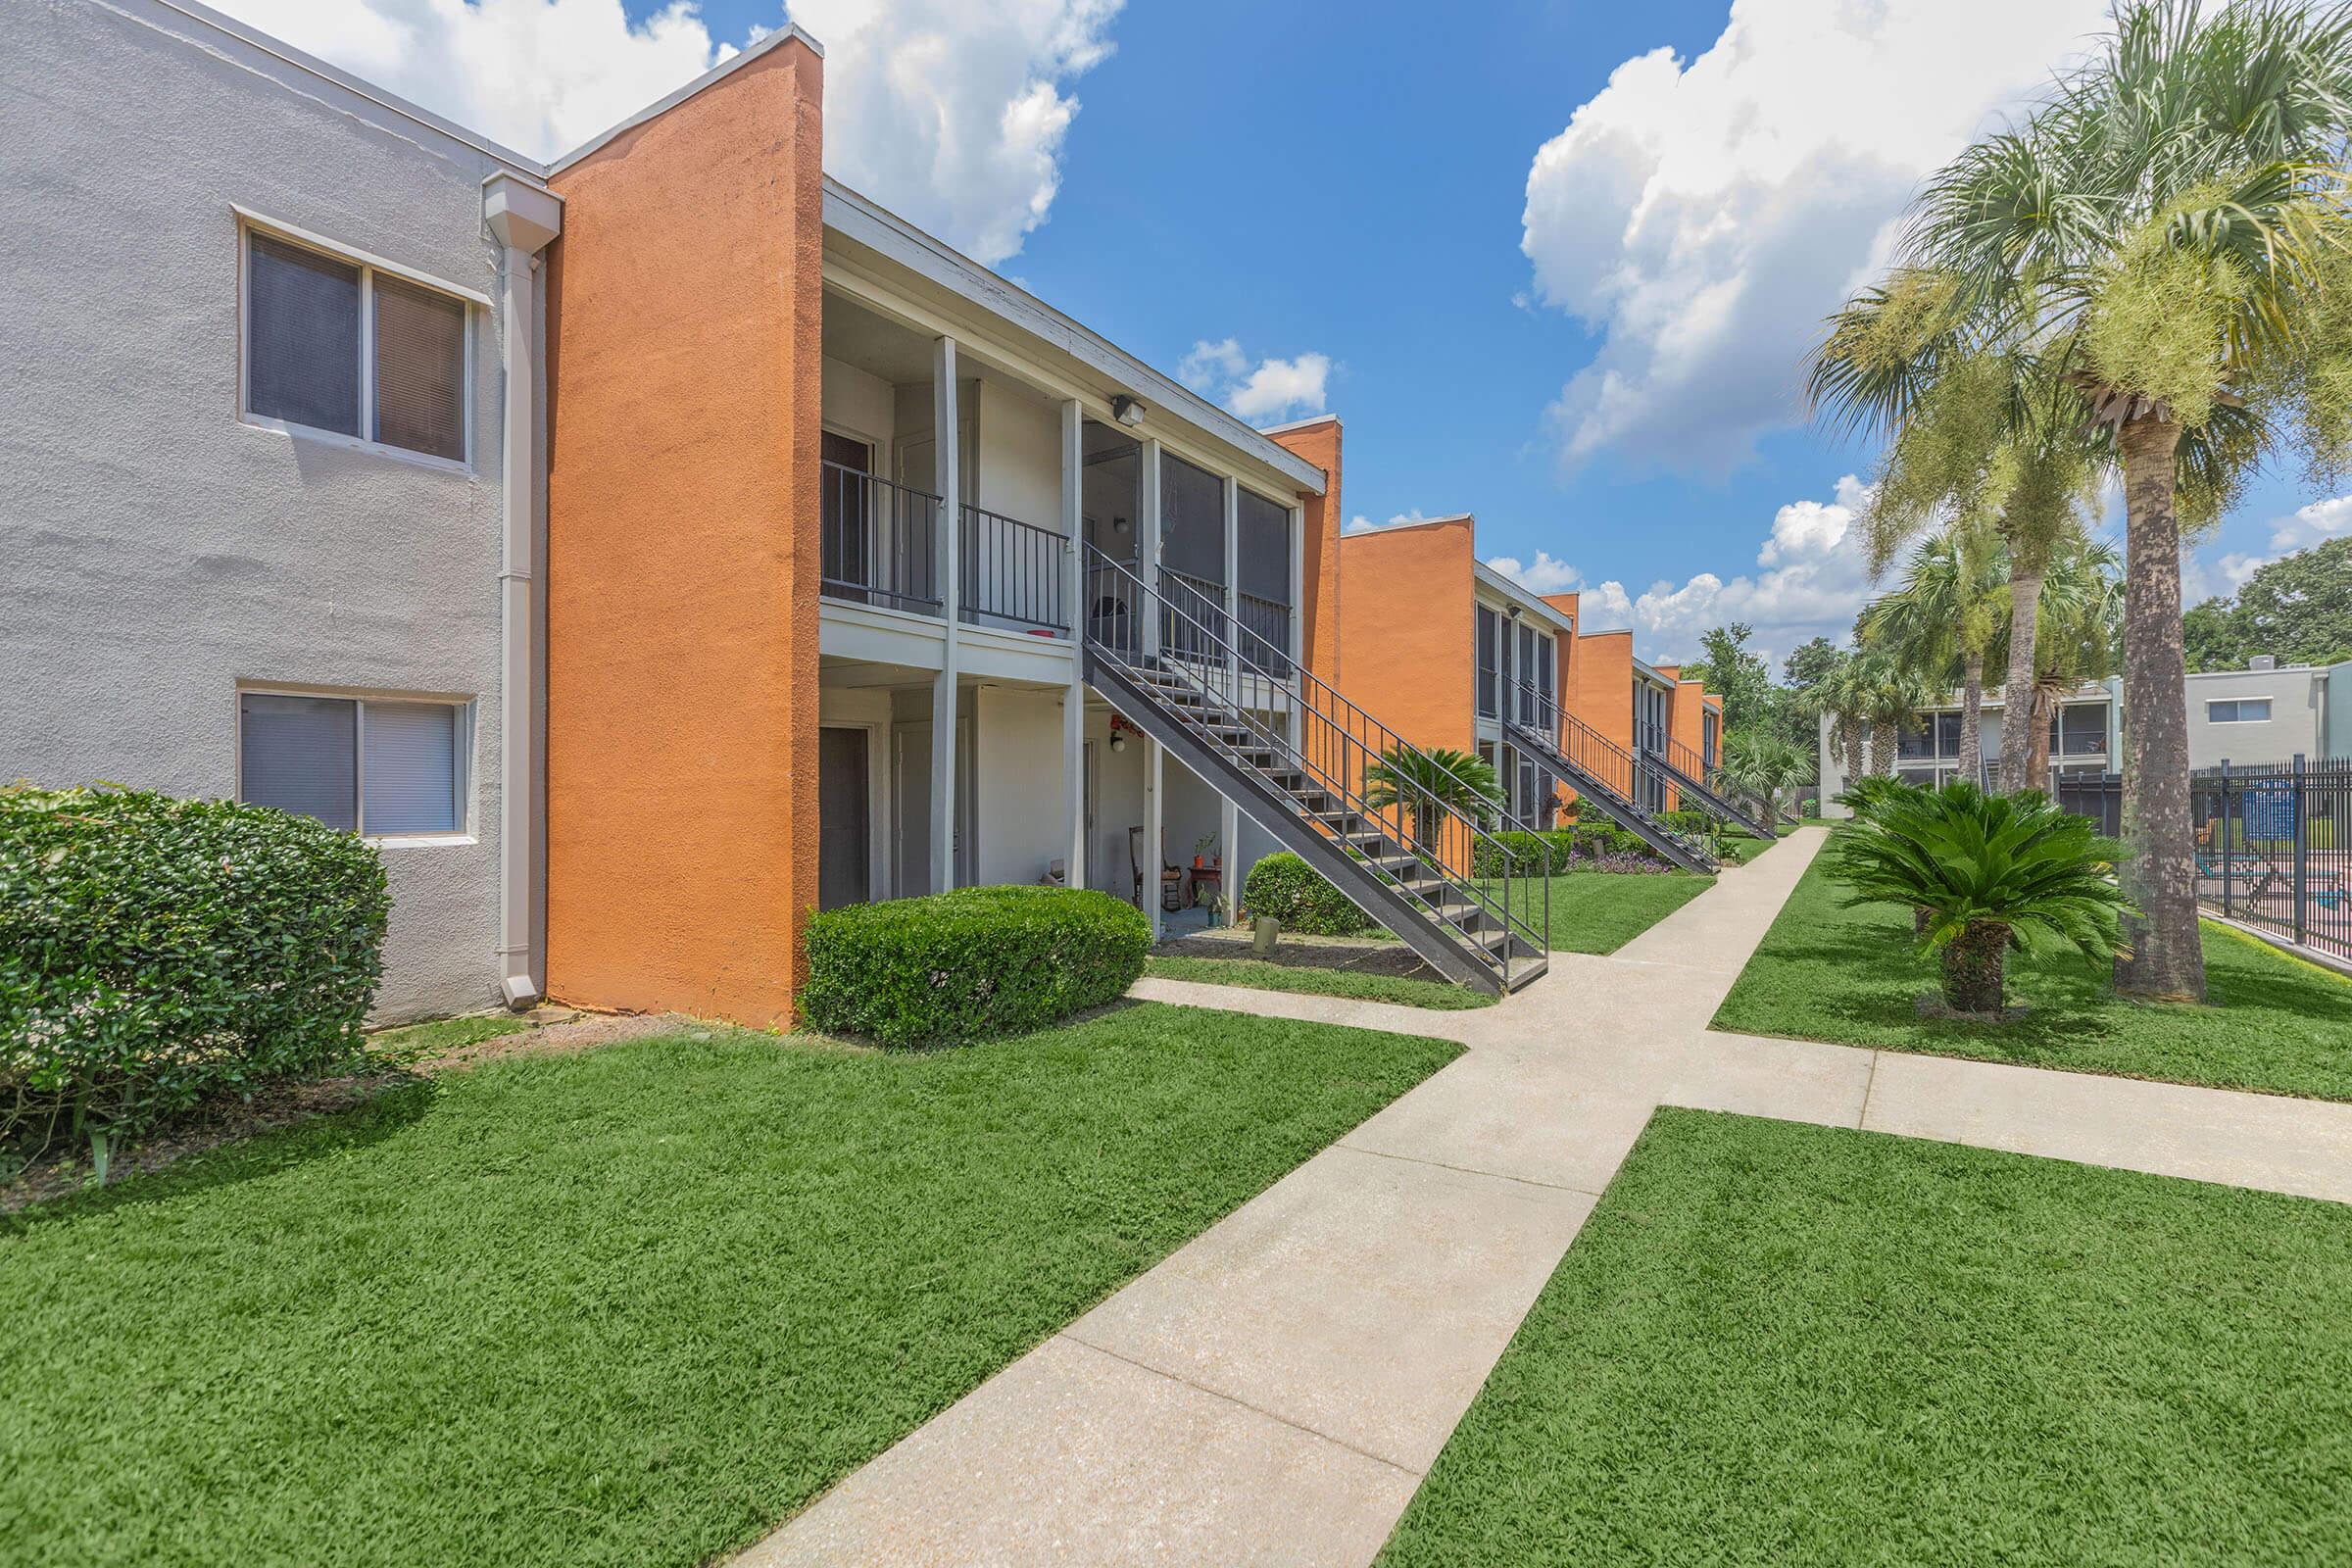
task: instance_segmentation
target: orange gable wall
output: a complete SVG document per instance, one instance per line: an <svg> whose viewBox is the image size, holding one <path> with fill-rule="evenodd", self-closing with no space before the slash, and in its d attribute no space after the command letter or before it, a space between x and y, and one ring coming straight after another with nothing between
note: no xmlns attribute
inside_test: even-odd
<svg viewBox="0 0 2352 1568"><path fill-rule="evenodd" d="M554 248L548 287L551 427L548 587L548 983L565 1001L630 1008L676 1008L761 1025L790 1022L803 924L817 893L817 459L821 317L821 61L794 38L625 133L549 181L566 200L565 231Z"/></svg>
<svg viewBox="0 0 2352 1568"><path fill-rule="evenodd" d="M1269 439L1325 472L1326 490L1323 496L1301 496L1303 581L1299 584L1302 651L1307 669L1336 686L1340 684L1341 647L1341 533L1345 516L1341 494L1342 461L1342 426L1336 416L1275 433Z"/></svg>
<svg viewBox="0 0 2352 1568"><path fill-rule="evenodd" d="M1705 704L1705 689L1702 681L1678 679L1670 704L1669 730L1672 739L1688 749L1692 758L1701 757L1703 736L1702 716Z"/></svg>
<svg viewBox="0 0 2352 1568"><path fill-rule="evenodd" d="M1339 542L1340 568L1347 584L1340 621L1344 678L1336 683L1344 695L1415 746L1470 750L1474 744L1475 670L1472 521L1467 517L1344 536Z"/></svg>

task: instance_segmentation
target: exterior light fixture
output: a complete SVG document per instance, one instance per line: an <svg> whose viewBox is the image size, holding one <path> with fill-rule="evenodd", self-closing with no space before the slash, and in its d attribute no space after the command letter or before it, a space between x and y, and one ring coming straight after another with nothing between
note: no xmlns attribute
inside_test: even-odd
<svg viewBox="0 0 2352 1568"><path fill-rule="evenodd" d="M1111 409L1114 420L1122 426L1133 427L1141 424L1147 411L1144 406L1132 396L1121 394L1112 398Z"/></svg>
<svg viewBox="0 0 2352 1568"><path fill-rule="evenodd" d="M1114 713L1111 717L1109 728L1109 749L1114 754L1123 753L1126 748L1126 732L1129 727L1122 715Z"/></svg>

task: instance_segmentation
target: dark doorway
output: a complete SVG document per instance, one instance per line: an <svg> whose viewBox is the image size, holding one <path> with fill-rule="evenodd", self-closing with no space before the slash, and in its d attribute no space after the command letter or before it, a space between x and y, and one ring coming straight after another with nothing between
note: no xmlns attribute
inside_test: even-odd
<svg viewBox="0 0 2352 1568"><path fill-rule="evenodd" d="M819 906L826 909L867 902L870 896L869 735L863 729L820 727L819 786L820 790L820 872Z"/></svg>

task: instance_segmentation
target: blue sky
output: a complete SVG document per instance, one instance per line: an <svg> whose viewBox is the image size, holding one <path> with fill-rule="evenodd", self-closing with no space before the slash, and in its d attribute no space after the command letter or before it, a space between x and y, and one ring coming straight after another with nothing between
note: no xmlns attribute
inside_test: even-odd
<svg viewBox="0 0 2352 1568"><path fill-rule="evenodd" d="M1841 632L1869 587L1845 526L1875 454L1806 427L1796 389L1814 322L1883 259L1890 225L1920 175L2017 104L2100 22L2101 0L1740 0L1740 5L1515 1L1451 8L1257 6L1231 0L1033 0L993 8L947 0L801 0L793 16L827 46L828 167L1155 365L1189 368L1205 391L1260 421L1329 409L1347 421L1346 511L1367 521L1474 512L1480 548L1546 590L1587 587L1655 659L1686 657L1706 625L1747 618L1775 656L1816 631ZM252 21L532 153L569 146L783 19L777 0L215 0ZM2190 592L2221 591L2255 561L2352 527L2352 513L2289 479L2264 483L2190 564Z"/></svg>

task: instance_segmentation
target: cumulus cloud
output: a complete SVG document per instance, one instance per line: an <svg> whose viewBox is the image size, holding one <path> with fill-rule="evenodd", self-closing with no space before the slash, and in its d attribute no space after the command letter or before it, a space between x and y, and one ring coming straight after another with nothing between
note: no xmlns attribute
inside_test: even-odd
<svg viewBox="0 0 2352 1568"><path fill-rule="evenodd" d="M1323 353L1305 352L1288 360L1269 357L1252 363L1236 337L1216 341L1199 340L1178 364L1178 379L1247 421L1261 423L1325 412L1331 362Z"/></svg>
<svg viewBox="0 0 2352 1568"><path fill-rule="evenodd" d="M2209 558L2184 552L2182 565L2182 603L2187 605L2233 594L2254 571L2285 556L2340 537L2352 536L2352 494L2311 503L2272 521L2267 552L2231 552Z"/></svg>
<svg viewBox="0 0 2352 1568"><path fill-rule="evenodd" d="M1583 584L1583 576L1573 565L1539 549L1533 561L1523 563L1518 557L1500 556L1489 559L1485 564L1541 596L1578 590Z"/></svg>
<svg viewBox="0 0 2352 1568"><path fill-rule="evenodd" d="M1545 416L1564 462L1574 466L1606 449L1637 465L1719 472L1746 458L1759 434L1799 418L1800 366L1825 315L1886 259L1901 208L1922 177L2049 79L2051 67L2103 25L2107 0L1981 0L1975 5L1925 5L1906 0L1738 0L1713 46L1688 63L1663 48L1625 61L1536 155L1527 180L1523 247L1533 269L1532 301L1576 316L1603 338L1595 359L1569 380Z"/></svg>
<svg viewBox="0 0 2352 1568"><path fill-rule="evenodd" d="M1853 524L1869 498L1869 487L1854 474L1840 477L1830 500L1803 499L1781 506L1755 556L1756 571L1726 578L1702 571L1680 583L1661 579L1640 595L1628 597L1617 583L1600 584L1601 596L1623 603L1623 624L1633 626L1644 657L1676 662L1698 655L1700 634L1715 626L1739 620L1754 627L1753 650L1774 662L1816 634L1842 641L1871 591L1866 552ZM1603 629L1589 615L1591 629Z"/></svg>
<svg viewBox="0 0 2352 1568"><path fill-rule="evenodd" d="M1067 87L1106 54L1120 0L1030 0L1018 6L977 7L942 0L798 0L790 16L827 48L825 165L839 178L987 264L1003 261L1045 219L1058 186L1061 146L1079 106ZM217 0L238 19L528 155L547 160L577 146L738 51L739 43L714 37L693 0L679 0L632 26L618 0ZM747 45L771 29L755 25L740 42Z"/></svg>

